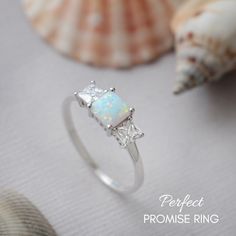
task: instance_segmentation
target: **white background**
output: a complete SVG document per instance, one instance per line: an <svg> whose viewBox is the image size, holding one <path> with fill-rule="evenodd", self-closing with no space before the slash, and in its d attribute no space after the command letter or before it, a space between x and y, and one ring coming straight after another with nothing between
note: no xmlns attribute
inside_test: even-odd
<svg viewBox="0 0 236 236"><path fill-rule="evenodd" d="M166 236L201 235L205 236L220 235L233 236L236 232L235 226L236 216L235 192L236 176L236 78L229 78L217 84L202 87L178 97L172 96L175 62L174 55L167 55L154 64L136 67L131 70L120 71L105 69L97 69L84 65L78 64L59 55L47 45L43 43L31 28L23 13L20 3L16 1L1 0L0 5L0 132L0 187L11 188L19 191L33 201L49 220L59 235L65 236L92 235L162 235ZM145 168L145 182L142 188L132 196L120 197L100 184L89 171L85 164L76 153L67 136L61 114L61 104L66 96L87 85L90 80L96 80L98 85L105 88L116 87L120 95L136 108L136 122L145 133L145 138L138 141ZM78 125L91 146L91 150L105 169L112 170L114 175L128 181L132 178L132 169L128 158L119 149L115 141L108 139L94 121L88 119L86 114L78 109ZM164 193L172 194L176 197L182 198L189 193L193 199L204 197L206 203L202 209L187 209L184 213L218 214L221 221L217 224L159 225L143 225L143 214L151 213L158 214L175 214L179 211L168 208L160 208L159 196Z"/></svg>

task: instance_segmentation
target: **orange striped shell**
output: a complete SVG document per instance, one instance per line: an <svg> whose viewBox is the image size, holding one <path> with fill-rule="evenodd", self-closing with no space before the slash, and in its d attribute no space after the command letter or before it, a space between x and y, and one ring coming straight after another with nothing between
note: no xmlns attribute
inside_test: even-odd
<svg viewBox="0 0 236 236"><path fill-rule="evenodd" d="M115 67L129 67L135 64L144 63L153 60L171 48L173 43L169 25L174 9L173 3L168 0L24 0L24 9L33 26L39 33L44 38L55 48L62 53L82 62L100 66Z"/></svg>

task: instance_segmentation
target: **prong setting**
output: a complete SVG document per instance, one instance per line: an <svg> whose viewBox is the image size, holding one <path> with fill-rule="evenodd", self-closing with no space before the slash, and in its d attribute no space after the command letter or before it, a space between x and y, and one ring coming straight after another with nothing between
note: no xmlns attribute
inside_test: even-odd
<svg viewBox="0 0 236 236"><path fill-rule="evenodd" d="M80 107L84 107L85 105L85 104L82 99L78 96L78 92L74 92L74 97L75 95L76 100L79 104Z"/></svg>
<svg viewBox="0 0 236 236"><path fill-rule="evenodd" d="M129 110L132 116L134 114L135 110L135 108L130 108Z"/></svg>
<svg viewBox="0 0 236 236"><path fill-rule="evenodd" d="M112 134L113 126L109 124L110 125L107 125L106 129L108 137L109 136L113 135Z"/></svg>
<svg viewBox="0 0 236 236"><path fill-rule="evenodd" d="M133 124L133 115L135 111L134 107L129 107L127 103L120 98L115 92L115 88L111 88L107 90L102 89L95 87L95 81L91 81L90 85L80 92L75 92L74 95L76 99L81 107L87 107L88 111L88 115L96 120L103 128L106 132L108 136L114 136L119 142L122 147L126 147L130 143L134 142L137 138L141 138L143 135L141 131Z"/></svg>
<svg viewBox="0 0 236 236"><path fill-rule="evenodd" d="M91 111L92 103L88 103L90 104L87 104L88 112L89 117L93 117L93 115Z"/></svg>

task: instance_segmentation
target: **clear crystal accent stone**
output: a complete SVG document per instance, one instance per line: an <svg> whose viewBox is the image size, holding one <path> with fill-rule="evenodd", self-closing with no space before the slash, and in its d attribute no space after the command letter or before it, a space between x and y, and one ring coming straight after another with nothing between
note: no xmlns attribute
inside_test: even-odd
<svg viewBox="0 0 236 236"><path fill-rule="evenodd" d="M136 139L143 137L144 133L137 127L134 124L132 120L128 119L128 120L124 122L119 126L115 129L114 129L112 134L113 134L118 141L122 148L123 146L123 148L127 147L128 144L135 142Z"/></svg>
<svg viewBox="0 0 236 236"><path fill-rule="evenodd" d="M105 90L98 88L97 88L95 83L91 83L90 85L83 89L84 90L78 93L79 97L83 100L85 104L89 104L93 102L103 95L105 92Z"/></svg>

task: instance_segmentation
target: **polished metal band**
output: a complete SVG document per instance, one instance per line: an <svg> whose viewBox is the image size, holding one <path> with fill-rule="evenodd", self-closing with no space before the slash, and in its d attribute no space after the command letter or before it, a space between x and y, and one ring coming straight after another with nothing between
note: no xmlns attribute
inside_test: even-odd
<svg viewBox="0 0 236 236"><path fill-rule="evenodd" d="M71 107L73 102L77 102L76 97L68 97L63 104L63 112L64 122L70 138L73 144L77 151L80 155L86 162L92 170L97 177L107 186L113 190L120 193L132 193L136 191L142 184L144 179L144 174L142 160L140 154L136 145L135 141L128 143L125 148L126 148L132 160L134 167L135 174L134 177L134 184L130 186L124 186L119 183L111 178L102 171L90 155L82 141L75 127L72 117L72 112Z"/></svg>

